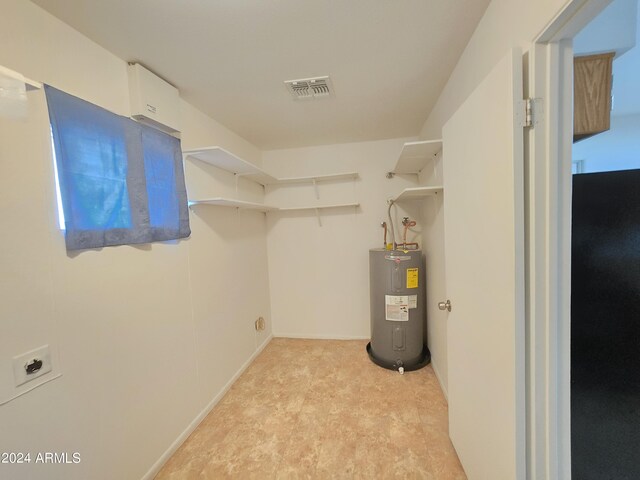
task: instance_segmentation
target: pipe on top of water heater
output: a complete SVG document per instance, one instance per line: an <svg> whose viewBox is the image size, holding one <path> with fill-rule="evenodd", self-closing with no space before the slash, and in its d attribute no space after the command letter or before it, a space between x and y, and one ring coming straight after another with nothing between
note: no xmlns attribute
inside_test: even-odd
<svg viewBox="0 0 640 480"><path fill-rule="evenodd" d="M391 240L390 244L386 244L385 249L390 250L394 249L396 245L395 240L395 234L391 212L391 209L394 203L392 199L388 200L389 207L388 208L388 216L391 235Z"/></svg>

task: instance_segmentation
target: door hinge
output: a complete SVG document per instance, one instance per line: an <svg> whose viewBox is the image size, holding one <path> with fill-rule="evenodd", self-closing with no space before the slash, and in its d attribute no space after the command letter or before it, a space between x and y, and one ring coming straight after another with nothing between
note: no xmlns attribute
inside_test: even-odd
<svg viewBox="0 0 640 480"><path fill-rule="evenodd" d="M522 101L519 113L519 122L521 127L534 127L538 124L542 114L541 110L542 108L542 99L538 98L527 98Z"/></svg>

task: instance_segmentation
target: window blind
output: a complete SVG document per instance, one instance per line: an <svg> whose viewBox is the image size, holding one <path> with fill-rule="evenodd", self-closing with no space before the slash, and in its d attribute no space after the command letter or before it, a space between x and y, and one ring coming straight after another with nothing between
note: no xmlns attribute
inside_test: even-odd
<svg viewBox="0 0 640 480"><path fill-rule="evenodd" d="M136 244L179 239L190 236L187 199L180 140L123 116L116 115L102 108L49 86L45 85L65 221L67 250L74 250L126 244Z"/></svg>

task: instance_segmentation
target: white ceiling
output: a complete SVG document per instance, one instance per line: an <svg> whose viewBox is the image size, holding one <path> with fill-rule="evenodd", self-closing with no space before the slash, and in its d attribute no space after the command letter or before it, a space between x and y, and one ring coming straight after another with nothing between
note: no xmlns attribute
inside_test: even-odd
<svg viewBox="0 0 640 480"><path fill-rule="evenodd" d="M417 135L490 0L94 0L32 0L126 61L138 61L179 88L182 97L262 149L282 148L410 136ZM330 74L336 97L311 101L293 101L282 81Z"/></svg>

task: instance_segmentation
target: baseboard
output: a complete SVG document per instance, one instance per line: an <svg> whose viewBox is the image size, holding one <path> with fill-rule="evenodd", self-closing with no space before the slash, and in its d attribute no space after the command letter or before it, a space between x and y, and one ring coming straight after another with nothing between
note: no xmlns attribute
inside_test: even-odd
<svg viewBox="0 0 640 480"><path fill-rule="evenodd" d="M440 374L438 370L437 365L433 362L433 358L431 364L437 379L440 385L440 387L444 395L448 402L448 394L447 390L444 386L441 375Z"/></svg>
<svg viewBox="0 0 640 480"><path fill-rule="evenodd" d="M227 383L223 388L201 412L197 416L152 466L146 474L142 478L142 480L152 480L169 459L204 419L228 391L230 388L251 363L262 351L275 335L271 334L265 340L254 352Z"/></svg>
<svg viewBox="0 0 640 480"><path fill-rule="evenodd" d="M338 340L369 340L371 336L348 336L342 335L320 334L296 334L278 333L274 333L273 336L275 338L283 338L306 339L315 339Z"/></svg>

